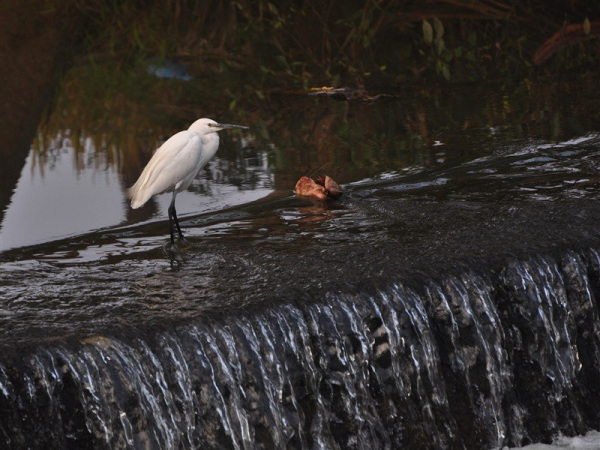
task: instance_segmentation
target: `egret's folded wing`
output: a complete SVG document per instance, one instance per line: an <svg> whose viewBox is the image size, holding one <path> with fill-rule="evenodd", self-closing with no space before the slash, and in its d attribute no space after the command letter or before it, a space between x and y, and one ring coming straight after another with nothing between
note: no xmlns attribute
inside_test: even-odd
<svg viewBox="0 0 600 450"><path fill-rule="evenodd" d="M202 144L197 134L187 131L183 131L176 134L166 141L155 153L136 182L129 191L129 196L132 200L132 207L136 208L141 206L145 203L154 195L161 193L174 187L196 167Z"/></svg>

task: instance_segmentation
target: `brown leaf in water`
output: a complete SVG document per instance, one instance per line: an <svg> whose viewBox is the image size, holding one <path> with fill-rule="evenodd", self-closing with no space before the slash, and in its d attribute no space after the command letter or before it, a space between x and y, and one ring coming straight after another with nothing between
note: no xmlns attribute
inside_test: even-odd
<svg viewBox="0 0 600 450"><path fill-rule="evenodd" d="M295 192L297 196L302 196L323 201L327 199L327 192L324 186L318 184L310 178L306 176L302 176L298 181L295 187Z"/></svg>
<svg viewBox="0 0 600 450"><path fill-rule="evenodd" d="M315 181L306 176L301 177L298 181L295 188L295 192L297 196L301 196L308 197L314 200L324 201L329 198L335 199L343 193L342 188L329 176L326 175L319 178Z"/></svg>
<svg viewBox="0 0 600 450"><path fill-rule="evenodd" d="M326 175L325 174L322 185L324 186L327 192L329 197L333 198L337 198L338 197L343 193L342 189L337 182L332 179L332 178Z"/></svg>

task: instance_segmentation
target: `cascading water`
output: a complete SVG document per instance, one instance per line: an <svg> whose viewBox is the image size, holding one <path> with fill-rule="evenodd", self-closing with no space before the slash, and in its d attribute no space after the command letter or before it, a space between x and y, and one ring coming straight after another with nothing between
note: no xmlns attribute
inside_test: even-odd
<svg viewBox="0 0 600 450"><path fill-rule="evenodd" d="M331 294L319 301L290 303L211 321L202 319L144 335L88 338L80 342L46 343L30 354L1 362L0 377L1 438L8 448L233 448L368 449L373 448L444 449L499 448L505 445L521 445L559 433L576 433L600 427L600 326L597 303L600 293L600 253L591 250L567 253L560 257L538 257L511 261L486 274L471 270L414 286L397 283L371 294Z"/></svg>

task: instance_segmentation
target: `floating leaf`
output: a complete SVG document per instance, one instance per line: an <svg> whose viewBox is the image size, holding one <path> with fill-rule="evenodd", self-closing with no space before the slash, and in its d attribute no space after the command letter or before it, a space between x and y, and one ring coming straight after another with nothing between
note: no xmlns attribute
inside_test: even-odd
<svg viewBox="0 0 600 450"><path fill-rule="evenodd" d="M298 181L295 187L295 193L297 196L310 198L311 200L324 201L328 199L334 199L340 196L343 192L341 187L329 176L326 175L319 178L315 181L306 176L301 177Z"/></svg>
<svg viewBox="0 0 600 450"><path fill-rule="evenodd" d="M433 19L433 23L436 35L436 39L440 39L443 37L444 33L444 28L442 22L436 17L434 18Z"/></svg>
<svg viewBox="0 0 600 450"><path fill-rule="evenodd" d="M324 186L318 184L309 177L303 176L298 181L295 187L295 194L298 196L307 197L318 200L322 201L326 200L327 196L326 190Z"/></svg>
<svg viewBox="0 0 600 450"><path fill-rule="evenodd" d="M423 20L423 32L424 42L429 45L433 42L433 29L431 25L427 20Z"/></svg>
<svg viewBox="0 0 600 450"><path fill-rule="evenodd" d="M583 30L585 34L585 35L589 35L591 31L591 25L589 20L586 16L586 18L583 23Z"/></svg>
<svg viewBox="0 0 600 450"><path fill-rule="evenodd" d="M323 176L325 177L317 179L317 183L323 186L327 192L328 197L335 198L339 197L343 193L342 189L337 182L335 182L332 178L327 175Z"/></svg>

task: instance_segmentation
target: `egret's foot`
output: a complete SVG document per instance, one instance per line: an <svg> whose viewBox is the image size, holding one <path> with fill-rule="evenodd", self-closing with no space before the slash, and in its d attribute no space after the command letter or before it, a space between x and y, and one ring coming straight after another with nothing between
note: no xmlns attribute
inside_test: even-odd
<svg viewBox="0 0 600 450"><path fill-rule="evenodd" d="M193 246L193 242L187 239L182 235L181 235L176 245L183 249L185 249L189 248Z"/></svg>
<svg viewBox="0 0 600 450"><path fill-rule="evenodd" d="M179 269L183 265L184 261L184 256L180 249L178 244L173 244L169 241L163 245L162 249L163 255L170 261L171 269Z"/></svg>
<svg viewBox="0 0 600 450"><path fill-rule="evenodd" d="M179 253L179 241L173 242L170 240L163 244L162 249L163 253L168 254L166 253L172 252Z"/></svg>
<svg viewBox="0 0 600 450"><path fill-rule="evenodd" d="M183 236L172 240L167 241L163 246L163 252L173 251L178 252L192 247L195 243L191 240L189 240Z"/></svg>

